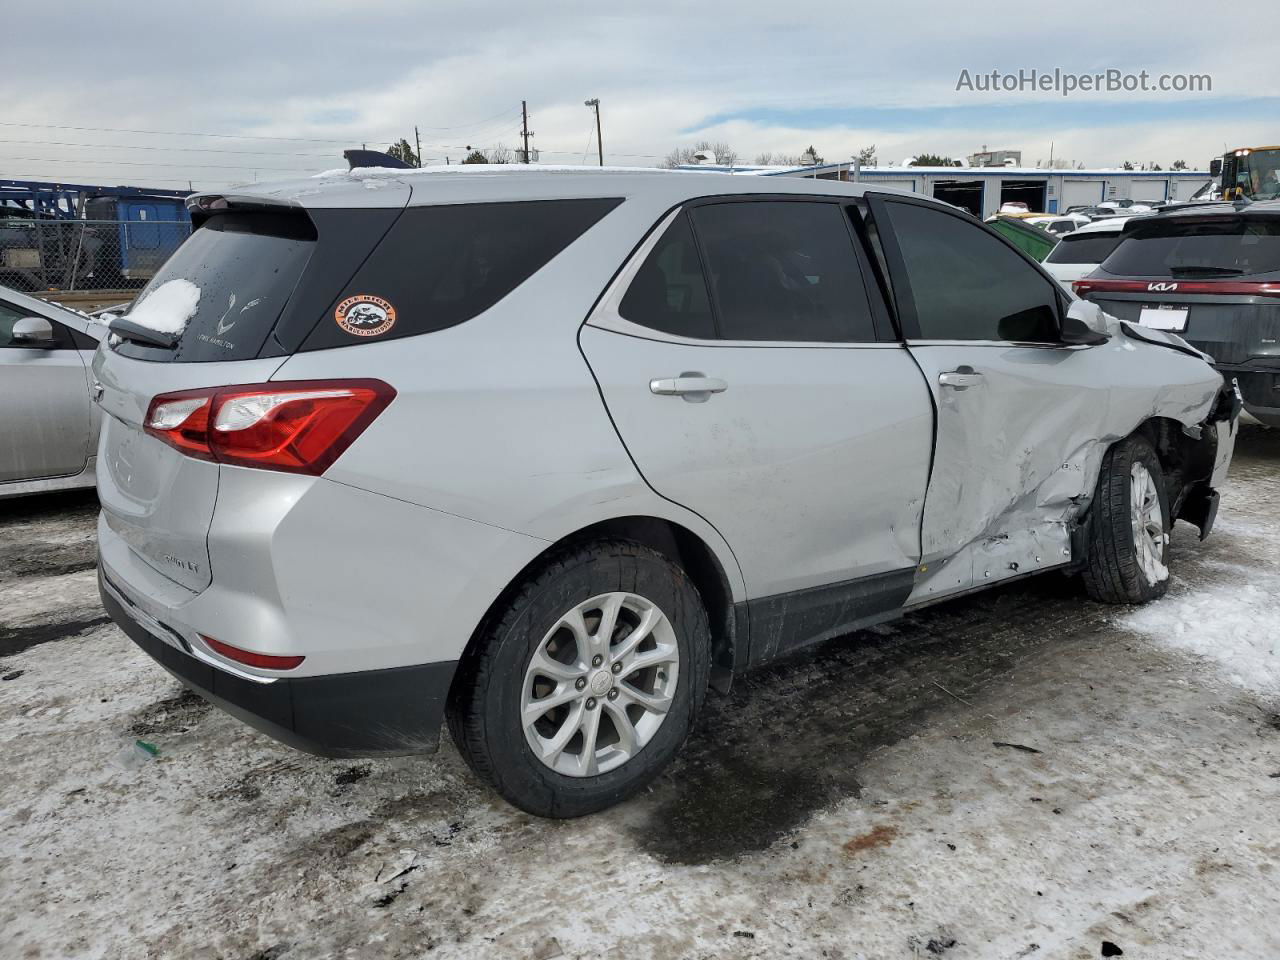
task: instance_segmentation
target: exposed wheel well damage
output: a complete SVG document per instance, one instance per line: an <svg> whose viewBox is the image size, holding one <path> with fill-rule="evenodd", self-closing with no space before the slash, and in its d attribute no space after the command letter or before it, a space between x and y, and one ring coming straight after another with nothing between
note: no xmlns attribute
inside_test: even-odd
<svg viewBox="0 0 1280 960"><path fill-rule="evenodd" d="M1206 424L1190 427L1170 418L1154 417L1144 422L1133 434L1145 437L1155 450L1164 473L1166 499L1169 506L1171 520L1184 519L1200 528L1205 533L1204 499L1211 493L1209 481L1214 469L1217 445L1215 429Z"/></svg>
<svg viewBox="0 0 1280 960"><path fill-rule="evenodd" d="M524 581L552 557L570 547L593 541L622 539L634 541L655 550L682 567L698 591L706 608L712 639L710 684L718 692L727 693L731 684L735 663L739 663L737 638L738 628L730 583L717 557L702 539L686 528L667 520L644 516L627 516L602 521L576 531L550 545L519 572L493 602L468 641L461 660L465 663L475 656L477 645L485 627L495 615L500 616L511 596ZM746 662L744 650L740 662Z"/></svg>

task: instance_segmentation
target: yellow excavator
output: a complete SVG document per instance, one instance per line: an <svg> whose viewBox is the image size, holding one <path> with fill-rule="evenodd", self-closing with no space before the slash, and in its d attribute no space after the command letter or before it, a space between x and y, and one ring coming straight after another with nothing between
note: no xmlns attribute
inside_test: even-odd
<svg viewBox="0 0 1280 960"><path fill-rule="evenodd" d="M1210 172L1215 177L1222 199L1232 200L1242 197L1252 200L1280 198L1280 146L1237 148L1210 162Z"/></svg>

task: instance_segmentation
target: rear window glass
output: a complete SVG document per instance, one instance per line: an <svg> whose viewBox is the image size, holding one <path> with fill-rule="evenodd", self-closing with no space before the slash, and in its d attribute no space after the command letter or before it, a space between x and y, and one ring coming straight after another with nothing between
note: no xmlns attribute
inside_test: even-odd
<svg viewBox="0 0 1280 960"><path fill-rule="evenodd" d="M1120 239L1119 232L1065 236L1046 258L1046 262L1069 264L1099 264L1115 249Z"/></svg>
<svg viewBox="0 0 1280 960"><path fill-rule="evenodd" d="M174 351L160 351L171 361L194 362L249 359L256 357L288 301L315 247L315 230L305 215L255 212L216 214L195 230L148 283L126 316L146 325L182 334ZM156 356L155 350L126 343L121 352L139 351L142 356Z"/></svg>
<svg viewBox="0 0 1280 960"><path fill-rule="evenodd" d="M1273 219L1233 217L1215 220L1197 219L1143 222L1130 231L1101 266L1112 275L1148 277L1207 277L1248 275L1280 271L1280 218Z"/></svg>
<svg viewBox="0 0 1280 960"><path fill-rule="evenodd" d="M551 260L622 201L619 197L410 207L405 211L304 343L303 350L323 349L422 334L457 325L489 309Z"/></svg>

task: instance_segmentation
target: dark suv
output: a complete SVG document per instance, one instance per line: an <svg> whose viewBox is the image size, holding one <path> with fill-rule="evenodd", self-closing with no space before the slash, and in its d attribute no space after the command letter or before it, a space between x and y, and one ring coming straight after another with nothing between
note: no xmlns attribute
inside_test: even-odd
<svg viewBox="0 0 1280 960"><path fill-rule="evenodd" d="M1177 332L1194 346L1212 355L1224 377L1237 379L1246 410L1263 423L1280 428L1280 201L1265 201L1248 204L1213 203L1175 208L1125 224L1120 243L1093 273L1073 285L1078 296L1098 303L1105 311L1125 321Z"/></svg>

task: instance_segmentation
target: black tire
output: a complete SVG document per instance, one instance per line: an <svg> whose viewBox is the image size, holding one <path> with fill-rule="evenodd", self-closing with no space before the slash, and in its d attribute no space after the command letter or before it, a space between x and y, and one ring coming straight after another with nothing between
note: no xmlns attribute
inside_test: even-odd
<svg viewBox="0 0 1280 960"><path fill-rule="evenodd" d="M630 541L610 540L577 545L551 558L517 587L491 614L477 636L475 649L465 656L453 685L447 712L450 733L470 768L514 806L541 817L568 818L594 813L636 794L657 776L681 748L705 698L710 668L710 633L706 612L698 591L681 568L652 549ZM536 756L527 741L521 721L521 701L526 670L533 655L556 622L574 606L596 596L617 591L633 593L658 605L674 629L678 648L679 671L670 709L650 740L619 767L591 777L568 776L551 769Z"/></svg>
<svg viewBox="0 0 1280 960"><path fill-rule="evenodd" d="M1103 458L1095 496L1087 522L1088 554L1082 576L1087 594L1099 602L1141 604L1164 595L1168 587L1168 574L1152 583L1142 568L1131 513L1131 472L1135 463L1140 463L1148 471L1156 487L1166 541L1161 545L1160 562L1168 563L1168 536L1171 525L1162 467L1154 449L1144 437L1130 436L1112 446Z"/></svg>

